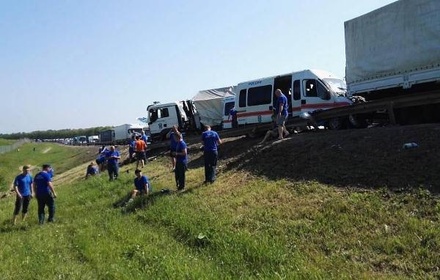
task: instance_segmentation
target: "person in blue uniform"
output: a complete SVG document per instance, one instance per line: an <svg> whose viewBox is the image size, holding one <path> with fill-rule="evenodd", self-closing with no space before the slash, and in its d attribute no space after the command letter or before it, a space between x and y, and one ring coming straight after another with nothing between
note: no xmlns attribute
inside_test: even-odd
<svg viewBox="0 0 440 280"><path fill-rule="evenodd" d="M54 200L57 196L52 183L52 177L50 174L51 166L48 164L44 164L42 167L42 171L35 175L34 182L34 187L37 200L38 204L38 214L39 224L44 224L45 220L45 207L48 206L48 222L53 222L55 214L55 200Z"/></svg>
<svg viewBox="0 0 440 280"><path fill-rule="evenodd" d="M176 142L176 146L175 150L171 152L171 155L175 157L176 159L175 174L175 178L177 190L184 190L185 186L185 175L187 168L188 157L187 154L187 145L184 141L181 133L180 132L176 132L173 136L175 137Z"/></svg>
<svg viewBox="0 0 440 280"><path fill-rule="evenodd" d="M213 131L209 125L205 125L205 130L202 134L202 140L204 152L205 175L205 179L204 183L213 183L216 178L216 169L218 158L218 147L222 142L217 132Z"/></svg>
<svg viewBox="0 0 440 280"><path fill-rule="evenodd" d="M14 189L16 193L16 197L15 206L13 214L13 224L15 225L17 221L17 218L19 214L20 210L22 210L22 218L23 222L26 219L30 202L33 196L33 179L30 173L30 167L25 165L22 169L22 173L16 176L14 182Z"/></svg>
<svg viewBox="0 0 440 280"><path fill-rule="evenodd" d="M117 151L115 146L111 146L109 151L106 154L107 164L107 168L110 182L111 181L117 179L119 175L119 166L120 154L118 150Z"/></svg>

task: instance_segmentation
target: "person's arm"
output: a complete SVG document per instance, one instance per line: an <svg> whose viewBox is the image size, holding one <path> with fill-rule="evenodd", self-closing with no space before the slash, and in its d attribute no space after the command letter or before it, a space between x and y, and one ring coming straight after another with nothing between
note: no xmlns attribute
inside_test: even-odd
<svg viewBox="0 0 440 280"><path fill-rule="evenodd" d="M217 143L218 145L222 144L222 141L217 132Z"/></svg>
<svg viewBox="0 0 440 280"><path fill-rule="evenodd" d="M144 185L145 191L145 193L148 197L149 193L149 184L147 180Z"/></svg>
<svg viewBox="0 0 440 280"><path fill-rule="evenodd" d="M14 189L17 195L21 198L22 198L22 196L19 190L18 185L14 184Z"/></svg>
<svg viewBox="0 0 440 280"><path fill-rule="evenodd" d="M187 148L185 148L180 151L181 152L176 153L176 155L185 156L187 155Z"/></svg>
<svg viewBox="0 0 440 280"><path fill-rule="evenodd" d="M48 183L49 189L50 189L52 193L54 198L58 197L57 196L53 186L52 182L49 181Z"/></svg>
<svg viewBox="0 0 440 280"><path fill-rule="evenodd" d="M34 181L31 185L31 192L34 194L36 194L36 188L35 190L36 187Z"/></svg>
<svg viewBox="0 0 440 280"><path fill-rule="evenodd" d="M281 113L283 109L283 103L281 102L279 102L279 105L278 116L281 116Z"/></svg>

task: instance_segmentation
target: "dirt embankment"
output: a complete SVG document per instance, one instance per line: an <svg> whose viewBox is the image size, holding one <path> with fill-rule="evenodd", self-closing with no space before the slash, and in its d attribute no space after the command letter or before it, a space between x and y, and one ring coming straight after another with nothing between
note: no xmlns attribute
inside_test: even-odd
<svg viewBox="0 0 440 280"><path fill-rule="evenodd" d="M269 141L263 145L257 145L261 138L255 139L241 138L227 139L220 149L220 171L225 170L241 169L246 170L258 176L263 176L274 180L282 178L295 181L305 181L312 180L341 187L371 188L386 187L393 190L402 190L422 187L436 193L440 193L440 174L439 170L440 156L440 124L425 124L410 126L394 126L336 131L324 130L305 132L291 136L283 141ZM192 150L192 161L189 165L200 166L204 164L196 144ZM405 149L402 145L413 142L419 147Z"/></svg>

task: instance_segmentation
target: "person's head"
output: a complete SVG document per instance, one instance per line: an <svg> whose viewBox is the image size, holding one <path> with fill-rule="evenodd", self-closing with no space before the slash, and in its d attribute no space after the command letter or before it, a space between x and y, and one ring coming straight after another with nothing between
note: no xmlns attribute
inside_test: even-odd
<svg viewBox="0 0 440 280"><path fill-rule="evenodd" d="M92 161L89 165L90 166L94 166L95 164L96 163Z"/></svg>
<svg viewBox="0 0 440 280"><path fill-rule="evenodd" d="M50 171L51 169L51 165L49 164L43 164L42 166L42 170L46 171Z"/></svg>
<svg viewBox="0 0 440 280"><path fill-rule="evenodd" d="M136 169L135 172L136 177L138 177L142 176L142 173L140 169Z"/></svg>
<svg viewBox="0 0 440 280"><path fill-rule="evenodd" d="M136 140L139 140L140 138L140 136L138 135L136 135Z"/></svg>
<svg viewBox="0 0 440 280"><path fill-rule="evenodd" d="M177 131L177 133L176 131L173 135L173 137L176 139L174 140L178 142L183 139L182 136L182 134L181 133Z"/></svg>
<svg viewBox="0 0 440 280"><path fill-rule="evenodd" d="M113 151L115 151L115 146L110 146L110 150Z"/></svg>
<svg viewBox="0 0 440 280"><path fill-rule="evenodd" d="M275 94L278 98L282 93L282 91L280 89L276 89L275 92Z"/></svg>
<svg viewBox="0 0 440 280"><path fill-rule="evenodd" d="M211 130L211 127L208 125L206 125L204 126L206 131Z"/></svg>
<svg viewBox="0 0 440 280"><path fill-rule="evenodd" d="M30 167L28 165L24 165L22 169L22 170L24 174L30 172Z"/></svg>
<svg viewBox="0 0 440 280"><path fill-rule="evenodd" d="M172 127L172 131L176 133L177 131L178 133L178 129L177 125L173 125Z"/></svg>

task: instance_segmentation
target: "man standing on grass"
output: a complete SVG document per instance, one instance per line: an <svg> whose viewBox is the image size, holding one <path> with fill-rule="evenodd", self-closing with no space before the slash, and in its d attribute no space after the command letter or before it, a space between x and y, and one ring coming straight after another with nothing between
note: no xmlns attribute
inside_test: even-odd
<svg viewBox="0 0 440 280"><path fill-rule="evenodd" d="M211 128L209 125L205 125L205 130L202 134L202 142L204 146L204 152L205 174L205 179L204 183L213 183L216 178L215 172L216 167L218 158L218 147L222 142L217 132L211 130Z"/></svg>
<svg viewBox="0 0 440 280"><path fill-rule="evenodd" d="M139 163L140 161L141 163L141 168L143 168L145 164L146 160L145 153L147 146L145 142L140 136L136 136L135 147L136 158L137 162L136 165L136 169L138 169Z"/></svg>
<svg viewBox="0 0 440 280"><path fill-rule="evenodd" d="M33 179L29 172L31 167L25 165L22 169L22 173L17 176L14 181L14 189L16 193L16 198L15 207L13 215L13 224L15 225L21 208L22 210L22 220L24 221L27 216L28 208L30 201L33 196Z"/></svg>
<svg viewBox="0 0 440 280"><path fill-rule="evenodd" d="M35 176L34 183L34 192L36 196L38 203L38 213L39 225L44 224L45 220L45 208L47 205L49 214L48 218L48 222L53 222L55 213L55 200L54 200L57 196L54 189L52 182L52 178L50 174L51 166L48 164L44 164L41 171Z"/></svg>
<svg viewBox="0 0 440 280"><path fill-rule="evenodd" d="M171 155L176 158L175 174L175 178L177 190L181 191L184 190L185 186L185 175L187 168L188 157L187 156L187 145L184 141L180 132L177 132L173 134L173 138L174 136L176 141L176 146L175 150L171 152Z"/></svg>
<svg viewBox="0 0 440 280"><path fill-rule="evenodd" d="M120 155L119 151L117 151L115 146L111 146L109 151L108 151L106 155L107 161L107 166L109 178L110 181L117 179L119 174L119 163Z"/></svg>

